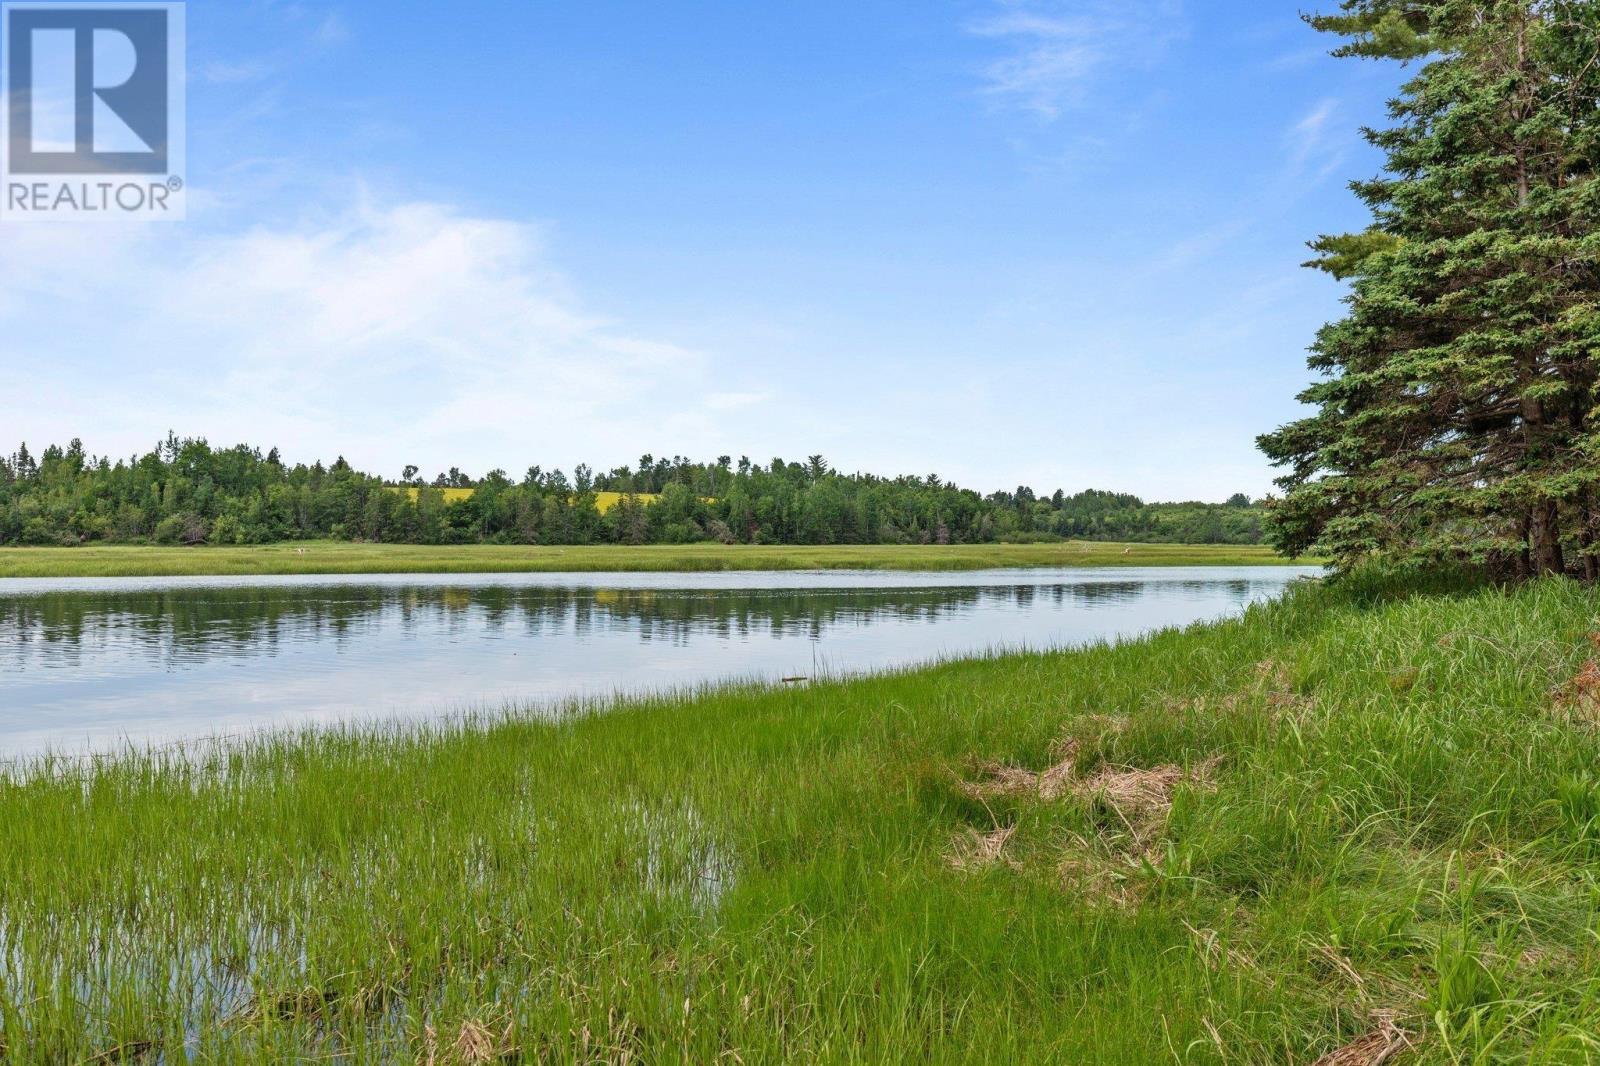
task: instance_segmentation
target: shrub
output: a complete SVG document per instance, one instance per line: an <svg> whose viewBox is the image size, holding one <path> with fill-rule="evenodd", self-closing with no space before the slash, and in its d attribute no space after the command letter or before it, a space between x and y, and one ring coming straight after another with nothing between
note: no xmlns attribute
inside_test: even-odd
<svg viewBox="0 0 1600 1066"><path fill-rule="evenodd" d="M158 523L151 538L157 543L170 545L174 544L191 545L202 543L208 538L209 531L207 523L201 516L187 512L181 512L167 517Z"/></svg>
<svg viewBox="0 0 1600 1066"><path fill-rule="evenodd" d="M1024 544L1057 543L1063 542L1064 538L1056 534L1039 531L1014 531L1001 534L997 539L1002 543L1011 544Z"/></svg>

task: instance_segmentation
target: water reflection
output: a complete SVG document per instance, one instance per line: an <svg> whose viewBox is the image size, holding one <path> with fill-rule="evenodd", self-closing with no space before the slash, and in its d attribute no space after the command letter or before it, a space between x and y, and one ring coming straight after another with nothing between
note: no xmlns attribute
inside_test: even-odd
<svg viewBox="0 0 1600 1066"><path fill-rule="evenodd" d="M0 753L202 734L270 724L310 722L610 693L739 676L771 677L884 667L1004 646L1042 646L1121 636L1219 615L1276 592L1301 571L1272 568L877 574L536 575L93 582L0 582Z"/></svg>

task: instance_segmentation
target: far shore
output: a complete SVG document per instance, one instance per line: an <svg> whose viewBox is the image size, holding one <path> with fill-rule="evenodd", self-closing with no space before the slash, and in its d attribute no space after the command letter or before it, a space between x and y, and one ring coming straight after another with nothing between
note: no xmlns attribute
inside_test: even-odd
<svg viewBox="0 0 1600 1066"><path fill-rule="evenodd" d="M405 545L312 541L253 546L193 547L118 545L0 548L0 578L297 575L330 574L774 570L856 569L863 570L951 570L1128 566L1205 566L1284 565L1315 560L1290 560L1263 546L1104 543L1077 541L1041 544L766 546L704 544L635 546Z"/></svg>

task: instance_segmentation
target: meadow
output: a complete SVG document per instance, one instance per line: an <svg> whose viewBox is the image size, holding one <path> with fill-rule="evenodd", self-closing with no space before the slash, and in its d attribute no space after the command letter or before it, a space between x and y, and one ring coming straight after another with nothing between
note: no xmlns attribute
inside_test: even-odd
<svg viewBox="0 0 1600 1066"><path fill-rule="evenodd" d="M1600 652L1595 645L1600 593L1560 580L1502 589L1401 586L1359 577L1332 587L1308 585L1241 618L1111 646L963 661L875 677L778 688L735 687L572 709L557 721L516 714L399 731L339 730L12 768L0 777L0 1058L7 1061L702 1062L1309 1062L1343 1049L1342 1063L1577 1062L1600 1057Z"/></svg>
<svg viewBox="0 0 1600 1066"><path fill-rule="evenodd" d="M1071 542L1036 544L783 546L699 544L681 545L539 547L477 544L443 546L306 541L244 547L95 545L66 548L0 547L0 578L327 574L864 569L954 570L1011 567L1262 565L1289 563L1267 547L1251 546Z"/></svg>

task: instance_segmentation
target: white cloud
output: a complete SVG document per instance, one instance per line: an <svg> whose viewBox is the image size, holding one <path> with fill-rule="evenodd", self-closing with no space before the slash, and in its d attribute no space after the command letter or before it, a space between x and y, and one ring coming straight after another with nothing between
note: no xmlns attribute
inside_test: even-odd
<svg viewBox="0 0 1600 1066"><path fill-rule="evenodd" d="M520 222L472 216L436 203L356 204L320 222L200 235L176 227L20 226L0 249L0 332L8 338L1 361L0 423L10 436L45 442L80 434L91 450L121 454L148 447L169 428L227 443L281 444L295 458L345 454L356 463L383 470L402 463L501 465L603 458L652 441L661 425L641 417L645 409L704 413L742 405L748 397L706 392L708 358L670 343L636 335L588 311L549 261L536 229Z"/></svg>
<svg viewBox="0 0 1600 1066"><path fill-rule="evenodd" d="M1159 250L1152 263L1159 269L1166 270L1185 269L1210 258L1237 238L1248 229L1249 223L1244 219L1233 219L1213 225L1184 237Z"/></svg>
<svg viewBox="0 0 1600 1066"><path fill-rule="evenodd" d="M985 93L1050 121L1082 103L1093 80L1110 66L1149 63L1178 34L1179 0L1079 0L1075 2L1035 2L1031 0L1001 0L994 13L967 26L971 34L999 42L1006 51L984 67Z"/></svg>
<svg viewBox="0 0 1600 1066"><path fill-rule="evenodd" d="M1324 178L1343 161L1345 153L1342 146L1334 144L1330 132L1330 123L1339 110L1339 101L1334 98L1323 98L1289 128L1286 135L1290 171L1297 176L1314 169L1316 179Z"/></svg>

